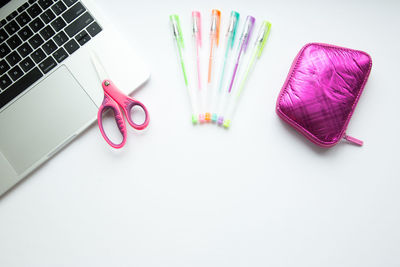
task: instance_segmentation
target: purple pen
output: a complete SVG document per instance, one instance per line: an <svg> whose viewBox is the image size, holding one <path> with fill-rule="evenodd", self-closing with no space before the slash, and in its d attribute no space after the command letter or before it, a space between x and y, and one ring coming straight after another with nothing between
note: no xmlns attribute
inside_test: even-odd
<svg viewBox="0 0 400 267"><path fill-rule="evenodd" d="M239 65L242 58L242 55L246 52L251 35L254 27L255 19L255 18L251 16L247 16L242 33L240 39L238 48L237 57L233 71L233 72L229 87L228 92L225 97L228 97L230 95L236 76ZM220 125L222 125L224 118L223 114L220 114L217 123ZM224 104L228 104L226 102L229 102L229 99L226 99L226 100Z"/></svg>
<svg viewBox="0 0 400 267"><path fill-rule="evenodd" d="M242 57L240 56L246 52L253 28L254 28L255 18L251 16L247 16L245 24L243 30L242 34L241 34L238 53L236 61L231 80L228 92L230 93L232 89L233 85L236 75L240 61Z"/></svg>

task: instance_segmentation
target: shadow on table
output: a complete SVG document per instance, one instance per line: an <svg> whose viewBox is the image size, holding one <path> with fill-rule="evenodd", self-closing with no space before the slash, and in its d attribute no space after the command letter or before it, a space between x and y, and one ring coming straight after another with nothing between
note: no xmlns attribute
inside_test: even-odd
<svg viewBox="0 0 400 267"><path fill-rule="evenodd" d="M317 145L313 143L301 134L291 126L286 123L279 118L276 119L279 120L281 125L286 129L288 133L298 140L307 147L311 150L317 154L325 156L326 155L332 155L333 153L337 153L338 149L339 148L344 145L350 145L346 142L341 141L334 146L329 148L324 148Z"/></svg>

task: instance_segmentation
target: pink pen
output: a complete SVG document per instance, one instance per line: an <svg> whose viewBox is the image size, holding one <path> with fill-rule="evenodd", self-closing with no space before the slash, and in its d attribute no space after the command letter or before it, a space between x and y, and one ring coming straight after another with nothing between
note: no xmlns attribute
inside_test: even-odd
<svg viewBox="0 0 400 267"><path fill-rule="evenodd" d="M201 96L201 92L202 88L201 83L201 69L200 56L200 52L202 44L201 25L201 15L199 11L193 11L192 14L193 36L194 43L195 47L195 59L197 72L198 88L197 96ZM198 116L199 116L199 120L200 122L204 122L205 121L204 114L200 112ZM202 103L200 103L200 110L202 110ZM199 101L201 101L201 97L199 97Z"/></svg>

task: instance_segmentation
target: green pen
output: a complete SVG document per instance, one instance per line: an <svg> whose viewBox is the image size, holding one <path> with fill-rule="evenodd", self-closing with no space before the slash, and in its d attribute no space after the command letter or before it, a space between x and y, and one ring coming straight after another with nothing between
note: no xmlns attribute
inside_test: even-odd
<svg viewBox="0 0 400 267"><path fill-rule="evenodd" d="M194 93L191 89L188 82L187 74L185 66L184 55L184 44L182 32L178 15L170 15L170 19L172 27L174 39L176 40L176 44L178 56L178 60L181 67L184 78L186 88L187 88L188 93L192 109L192 123L197 125L198 119L196 114L198 114L195 100L194 99Z"/></svg>
<svg viewBox="0 0 400 267"><path fill-rule="evenodd" d="M260 28L258 36L256 40L255 45L248 64L245 70L238 88L232 100L229 104L228 107L227 115L224 120L223 125L226 129L229 127L231 122L233 113L237 104L239 98L244 88L249 76L251 72L254 68L256 62L260 57L261 55L269 35L271 26L270 22L264 20Z"/></svg>

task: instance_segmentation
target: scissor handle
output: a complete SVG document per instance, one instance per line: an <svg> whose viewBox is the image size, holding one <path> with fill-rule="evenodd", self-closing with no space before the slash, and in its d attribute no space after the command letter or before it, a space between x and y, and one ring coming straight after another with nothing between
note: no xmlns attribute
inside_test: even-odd
<svg viewBox="0 0 400 267"><path fill-rule="evenodd" d="M103 137L108 144L114 148L118 149L124 146L126 142L127 134L126 128L126 124L124 120L123 115L120 109L118 104L105 92L104 93L104 98L98 112L98 125L101 133ZM104 130L103 123L103 113L110 109L113 111L115 120L120 132L121 133L123 138L121 142L122 143L117 144L111 141L107 135Z"/></svg>
<svg viewBox="0 0 400 267"><path fill-rule="evenodd" d="M143 130L148 126L149 122L149 115L146 107L140 102L131 97L124 94L120 91L118 89L111 80L104 80L102 84L104 91L110 95L122 108L125 114L129 124L136 130ZM139 107L144 111L145 118L144 122L140 124L135 123L132 118L132 109L137 106Z"/></svg>
<svg viewBox="0 0 400 267"><path fill-rule="evenodd" d="M140 102L128 96L127 95L123 106L122 107L126 115L128 123L135 129L138 130L142 130L146 128L148 126L149 122L149 115L147 110L145 106ZM135 123L132 118L132 109L135 107L139 107L143 110L145 117L145 119L143 123L139 124Z"/></svg>

